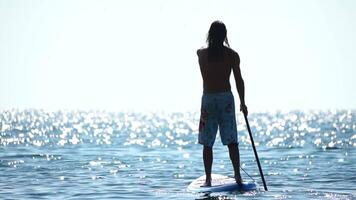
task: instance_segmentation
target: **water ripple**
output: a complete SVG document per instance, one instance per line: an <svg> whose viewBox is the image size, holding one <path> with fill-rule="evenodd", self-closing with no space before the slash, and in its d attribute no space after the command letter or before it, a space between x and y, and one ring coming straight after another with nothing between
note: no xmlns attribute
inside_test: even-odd
<svg viewBox="0 0 356 200"><path fill-rule="evenodd" d="M199 112L183 113L131 113L99 111L50 111L30 109L26 110L1 110L0 113L0 195L18 199L50 198L54 196L61 199L76 198L94 199L101 198L155 199L159 198L174 199L206 198L196 194L187 193L185 189L189 182L204 173L201 155L201 146L197 144ZM247 193L210 195L211 198L224 199L247 198L276 199L292 198L313 199L354 199L355 183L356 111L346 110L330 111L300 111L252 113L249 117L251 127L269 187L271 191L267 193L258 191ZM261 184L254 156L251 150L251 143L245 126L243 116L237 115L241 160L241 166ZM226 147L222 146L218 135L214 148L214 173L232 175L232 168Z"/></svg>

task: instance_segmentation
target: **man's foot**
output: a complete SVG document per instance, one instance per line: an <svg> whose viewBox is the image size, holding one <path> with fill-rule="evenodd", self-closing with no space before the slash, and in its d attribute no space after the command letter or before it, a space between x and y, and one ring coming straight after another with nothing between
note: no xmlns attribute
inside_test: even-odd
<svg viewBox="0 0 356 200"><path fill-rule="evenodd" d="M235 180L238 185L242 185L243 180L242 179L240 175L236 176L235 175Z"/></svg>
<svg viewBox="0 0 356 200"><path fill-rule="evenodd" d="M199 187L211 187L211 179L206 179L204 184Z"/></svg>

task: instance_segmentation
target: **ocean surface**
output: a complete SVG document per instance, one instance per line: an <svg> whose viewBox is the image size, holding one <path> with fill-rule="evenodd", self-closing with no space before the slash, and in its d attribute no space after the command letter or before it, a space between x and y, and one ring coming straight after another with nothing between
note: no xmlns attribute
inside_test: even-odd
<svg viewBox="0 0 356 200"><path fill-rule="evenodd" d="M197 142L199 112L183 113L131 113L100 111L73 111L19 110L0 110L0 199L356 199L356 110L318 111L301 111L254 113L248 116L269 191L264 191L242 114L238 113L238 126L240 146L241 166L260 186L260 190L249 192L240 192L201 194L190 193L186 189L190 182L204 174L202 159L202 147ZM227 147L223 146L218 135L214 147L213 173L233 176L232 166L228 154ZM243 178L247 181L252 180L241 170Z"/></svg>

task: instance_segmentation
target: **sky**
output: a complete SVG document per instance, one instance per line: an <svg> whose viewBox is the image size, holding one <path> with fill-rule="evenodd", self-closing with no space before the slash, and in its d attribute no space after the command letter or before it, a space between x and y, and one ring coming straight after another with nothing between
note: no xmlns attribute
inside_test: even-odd
<svg viewBox="0 0 356 200"><path fill-rule="evenodd" d="M210 25L215 20L221 20L227 25L229 44L240 54L242 75L245 81L246 103L250 111L310 109L356 109L356 0L281 0L257 1L221 0L217 1L205 0L111 0L47 0L0 0L0 109L25 108L58 109L99 109L127 111L197 111L200 107L202 91L202 82L197 59L196 50L205 45L206 35ZM230 80L238 109L239 102L233 77Z"/></svg>

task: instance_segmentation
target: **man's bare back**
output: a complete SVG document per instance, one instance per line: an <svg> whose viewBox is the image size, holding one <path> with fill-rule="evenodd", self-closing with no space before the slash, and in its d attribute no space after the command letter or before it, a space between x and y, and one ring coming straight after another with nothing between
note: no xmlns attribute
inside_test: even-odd
<svg viewBox="0 0 356 200"><path fill-rule="evenodd" d="M211 93L216 93L229 91L231 90L230 81L229 83L230 78L231 70L233 71L237 88L239 92L244 93L240 90L243 90L244 84L241 74L239 64L240 66L240 59L238 53L232 49L224 46L223 53L223 57L222 61L212 62L208 60L208 49L204 48L197 50L197 52L199 59L199 63L203 81L204 92ZM245 102L240 102L243 104Z"/></svg>

